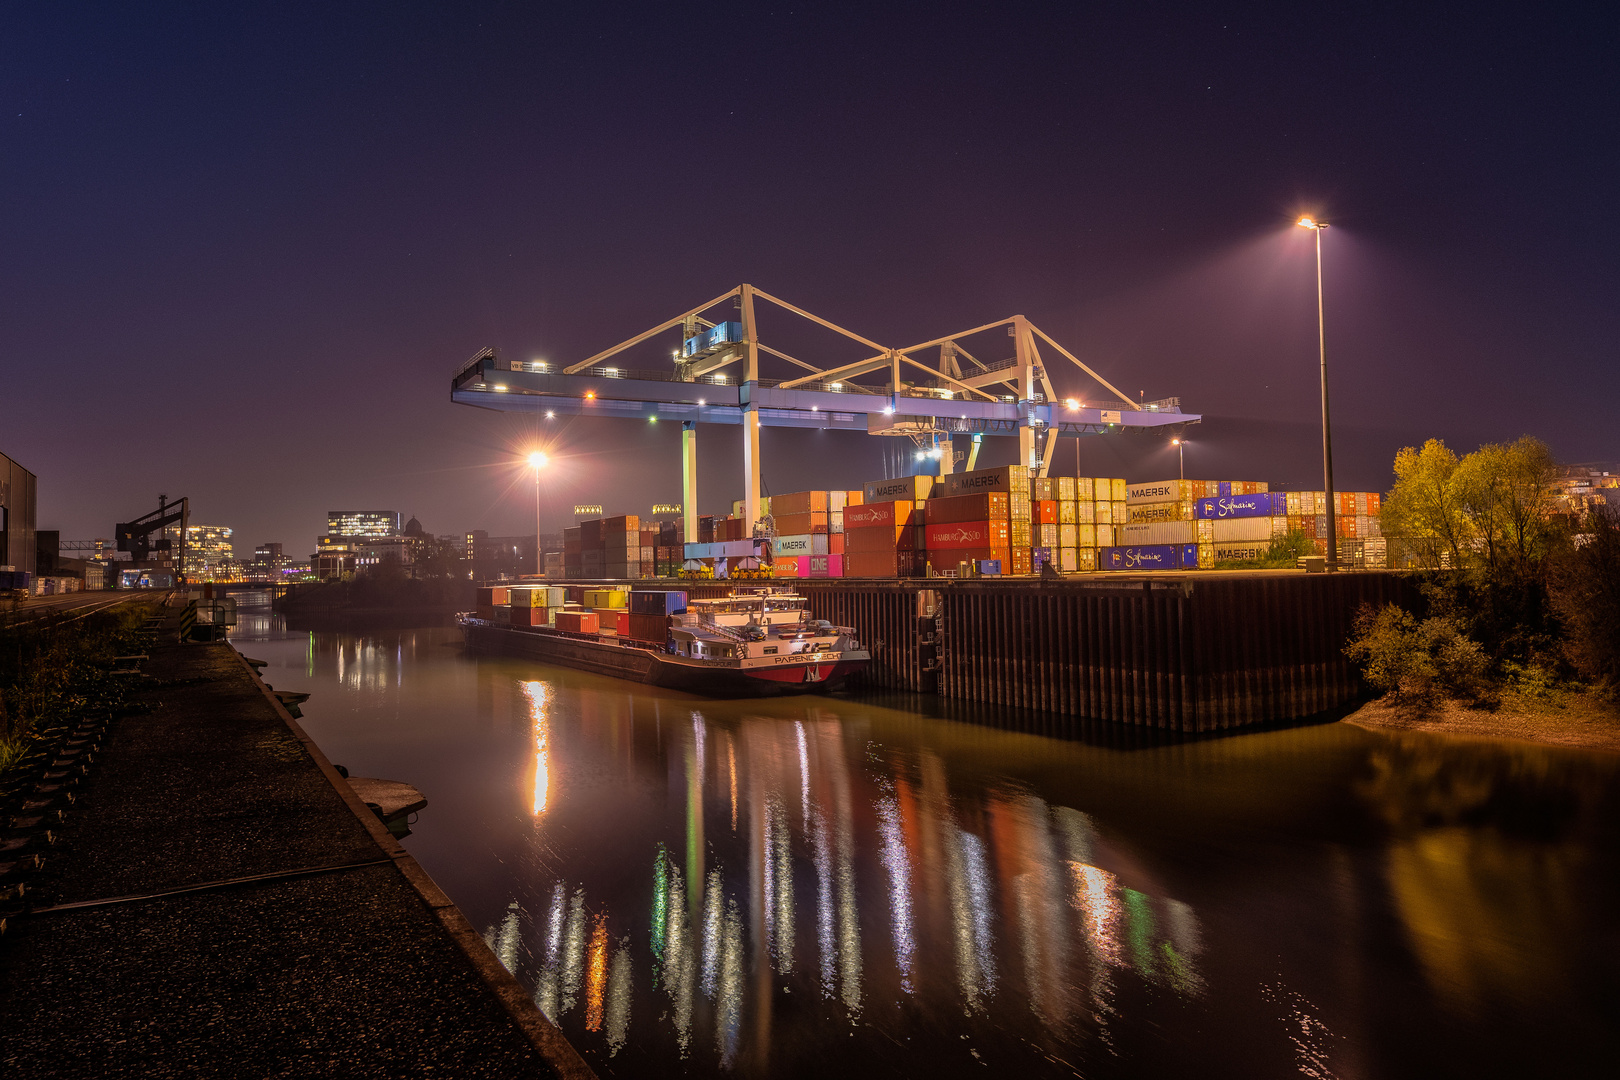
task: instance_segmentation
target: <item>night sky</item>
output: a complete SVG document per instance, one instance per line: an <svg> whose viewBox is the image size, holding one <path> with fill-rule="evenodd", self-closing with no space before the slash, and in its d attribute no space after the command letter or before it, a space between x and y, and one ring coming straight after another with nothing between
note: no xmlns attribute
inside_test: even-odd
<svg viewBox="0 0 1620 1080"><path fill-rule="evenodd" d="M1568 463L1615 460L1615 424L1617 17L1604 5L1474 7L1329 5L1167 7L536 5L447 5L10 5L0 19L0 448L40 475L39 526L87 540L154 506L158 492L192 497L193 521L233 526L240 553L267 539L306 555L330 508L398 508L436 533L533 531L532 487L510 463L539 433L533 418L450 404L453 369L486 344L513 358L573 362L745 281L895 347L1022 313L1132 395L1176 396L1207 421L1190 432L1188 475L1321 484L1311 235L1289 226L1304 211L1326 219L1329 356L1340 489L1387 489L1395 450L1437 435L1459 450L1535 433ZM576 498L630 513L679 496L678 427L580 419L544 434L558 458L546 528L563 526ZM768 429L762 441L768 489L850 486L883 474L895 440ZM1085 441L1082 471L1147 481L1176 473L1163 438ZM742 491L738 428L701 432L701 510L720 513ZM811 351L818 343L778 318L762 332ZM984 461L1011 461L1016 441L995 440ZM1051 363L1061 393L1084 384Z"/></svg>

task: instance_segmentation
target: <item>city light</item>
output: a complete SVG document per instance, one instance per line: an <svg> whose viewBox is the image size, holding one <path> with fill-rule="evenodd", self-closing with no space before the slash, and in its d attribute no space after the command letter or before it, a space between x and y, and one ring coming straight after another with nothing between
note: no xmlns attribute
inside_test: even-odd
<svg viewBox="0 0 1620 1080"><path fill-rule="evenodd" d="M1072 397L1065 400L1065 404L1068 409L1075 410L1081 407L1081 402L1077 399Z"/></svg>
<svg viewBox="0 0 1620 1080"><path fill-rule="evenodd" d="M587 391L585 395L585 399L589 401L594 400L596 396L594 391Z"/></svg>
<svg viewBox="0 0 1620 1080"><path fill-rule="evenodd" d="M883 410L883 415L891 415L895 412L893 406L886 406Z"/></svg>
<svg viewBox="0 0 1620 1080"><path fill-rule="evenodd" d="M554 411L548 410L545 415L546 419L554 419L555 416Z"/></svg>
<svg viewBox="0 0 1620 1080"><path fill-rule="evenodd" d="M536 451L530 453L527 457L527 461L530 466L538 470L544 467L548 461L547 455L542 452Z"/></svg>

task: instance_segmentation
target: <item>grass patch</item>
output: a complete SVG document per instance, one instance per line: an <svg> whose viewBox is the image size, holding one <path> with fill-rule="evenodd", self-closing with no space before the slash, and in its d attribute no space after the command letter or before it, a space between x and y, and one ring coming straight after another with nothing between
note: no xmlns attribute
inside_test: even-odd
<svg viewBox="0 0 1620 1080"><path fill-rule="evenodd" d="M109 676L113 657L131 652L143 619L151 612L150 604L130 603L68 622L40 626L28 624L0 627L0 769L4 769L25 753L38 732L89 715L114 711L125 702L126 680Z"/></svg>

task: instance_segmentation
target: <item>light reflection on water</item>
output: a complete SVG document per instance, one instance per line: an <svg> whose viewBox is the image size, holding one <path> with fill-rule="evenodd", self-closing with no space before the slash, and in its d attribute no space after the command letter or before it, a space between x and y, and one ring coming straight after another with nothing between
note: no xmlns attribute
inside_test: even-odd
<svg viewBox="0 0 1620 1080"><path fill-rule="evenodd" d="M708 702L560 669L461 656L447 631L278 636L273 623L248 635L277 688L314 691L302 722L336 761L417 784L430 798L408 844L550 1016L603 1074L869 1072L907 1075L996 1071L1101 1075L1422 1075L1577 1060L1607 1024L1592 1003L1614 995L1616 761L1591 754L1370 733L1342 725L1189 744L1113 750L925 718L871 703L811 697L764 702ZM1527 1055L1506 1034L1532 1017L1556 1016L1559 1041Z"/></svg>

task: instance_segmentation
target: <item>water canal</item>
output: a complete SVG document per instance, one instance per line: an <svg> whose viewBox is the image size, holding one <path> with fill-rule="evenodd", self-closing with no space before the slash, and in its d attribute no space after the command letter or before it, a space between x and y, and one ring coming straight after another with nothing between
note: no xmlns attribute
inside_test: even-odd
<svg viewBox="0 0 1620 1080"><path fill-rule="evenodd" d="M354 633L288 633L278 617L245 609L235 638L278 688L312 691L302 723L332 759L355 773L410 781L431 800L405 843L602 1076L985 1075L1414 1077L1582 1073L1612 1049L1620 993L1620 757L1534 746L1372 732L1337 724L1188 743L1096 745L935 718L878 700L816 697L720 703L523 661L466 657L452 628Z"/></svg>

